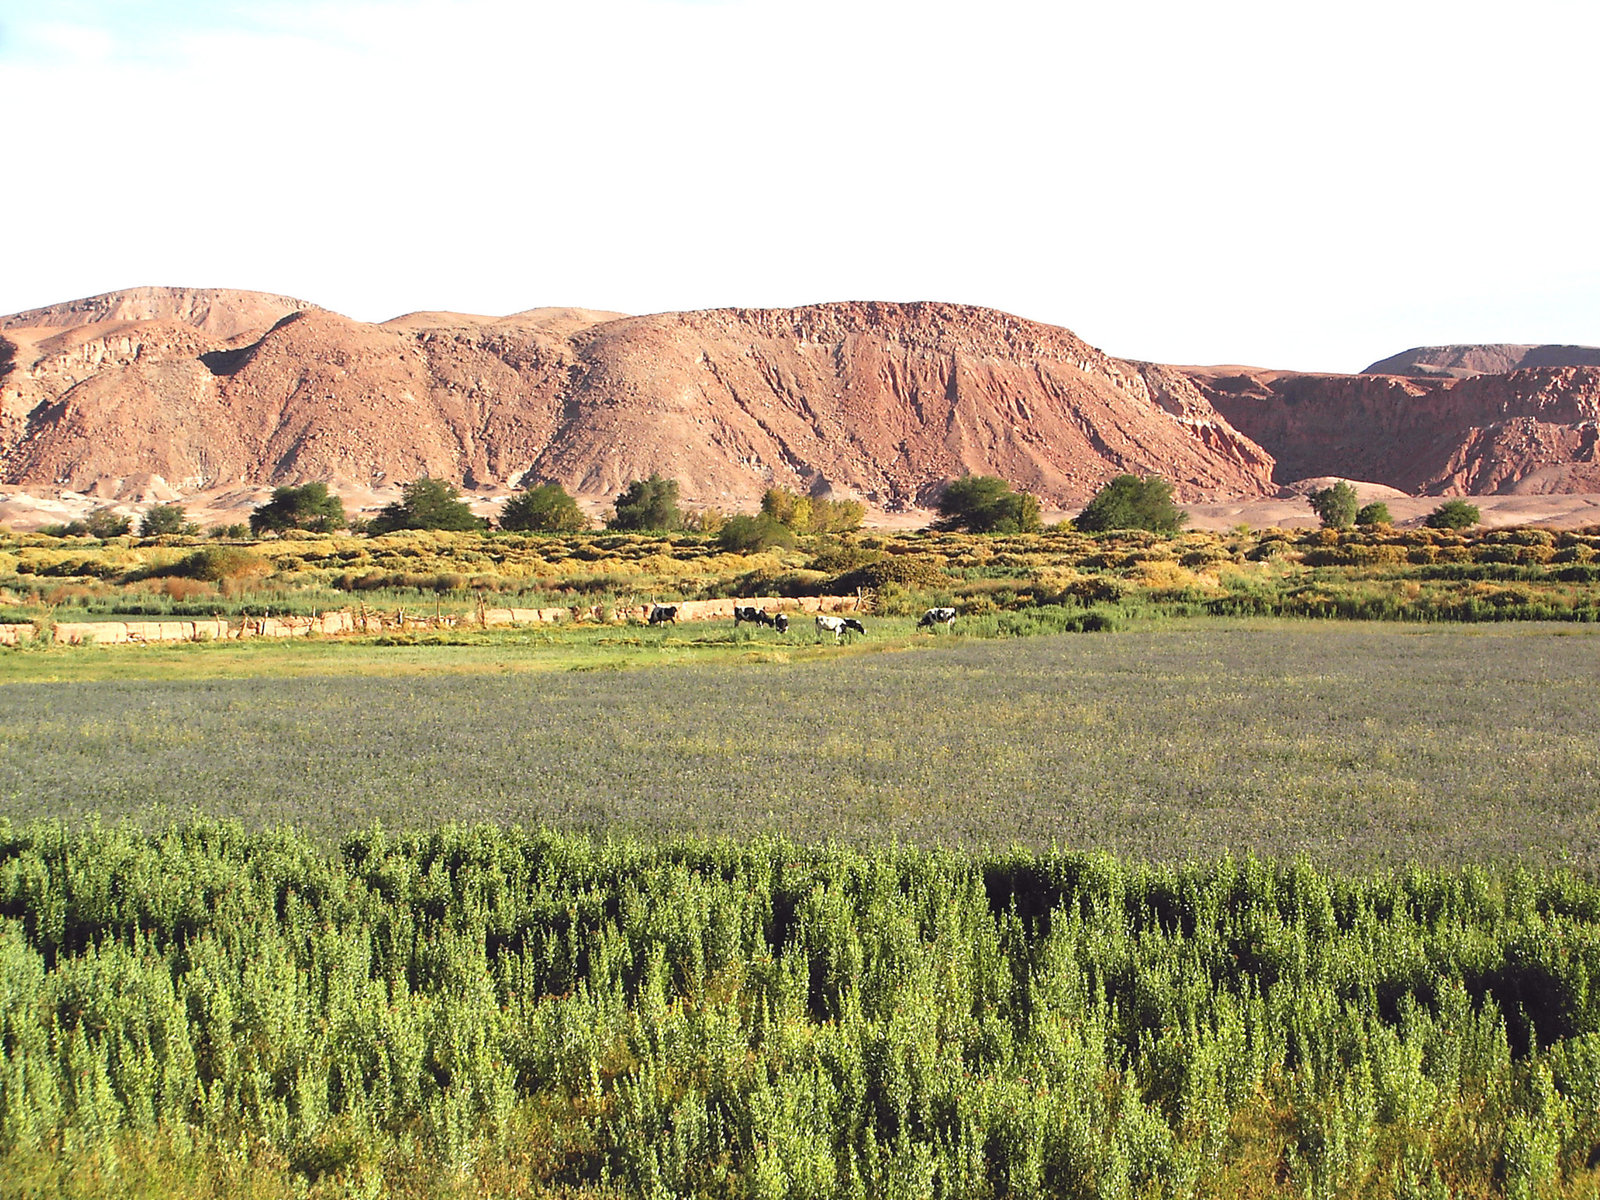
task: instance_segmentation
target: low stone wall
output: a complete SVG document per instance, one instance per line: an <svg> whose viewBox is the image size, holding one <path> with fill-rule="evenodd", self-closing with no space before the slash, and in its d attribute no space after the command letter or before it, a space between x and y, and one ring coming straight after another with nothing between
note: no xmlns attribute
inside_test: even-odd
<svg viewBox="0 0 1600 1200"><path fill-rule="evenodd" d="M120 644L277 638L383 632L387 630L445 627L504 626L592 621L597 623L647 621L652 605L551 608L493 608L462 616L439 619L396 612L390 613L338 611L309 617L245 618L238 620L57 622L52 637L56 644ZM762 597L678 602L678 621L731 620L735 606L751 606L773 613L782 611L806 614L856 611L862 606L859 597ZM33 625L0 625L0 645L13 645L36 636Z"/></svg>

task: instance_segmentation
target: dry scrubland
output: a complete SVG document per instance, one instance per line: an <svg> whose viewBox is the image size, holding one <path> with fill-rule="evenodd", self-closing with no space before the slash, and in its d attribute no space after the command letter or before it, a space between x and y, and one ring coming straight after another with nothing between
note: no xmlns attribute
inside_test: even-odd
<svg viewBox="0 0 1600 1200"><path fill-rule="evenodd" d="M755 556L720 555L699 538L414 536L235 545L214 572L204 544L74 543L13 535L0 552L7 617L39 622L131 608L313 611L353 601L470 614L480 594L600 607L629 600L863 589L876 608L855 645L731 626L425 630L379 638L167 647L23 647L0 657L0 1194L65 1196L1062 1197L1593 1197L1600 1193L1600 847L1593 715L1600 673L1595 534L1525 530L1469 535L1374 530L1348 534L855 538ZM913 615L934 602L961 610L954 634L916 633Z"/></svg>
<svg viewBox="0 0 1600 1200"><path fill-rule="evenodd" d="M719 597L872 592L880 615L914 615L926 604L954 604L965 618L1050 619L1041 609L1102 604L1133 612L1478 620L1503 619L1595 620L1600 608L1600 527L1561 531L1526 528L1461 532L1379 527L1341 531L1310 530L1091 535L1064 530L1013 536L921 533L804 536L796 547L744 554L719 551L714 538L690 534L596 534L560 535L406 533L372 537L309 534L293 540L227 543L200 539L58 538L35 534L0 534L0 620L48 622L99 615L156 617L309 613L345 608L471 617L479 602L506 607L593 607Z"/></svg>

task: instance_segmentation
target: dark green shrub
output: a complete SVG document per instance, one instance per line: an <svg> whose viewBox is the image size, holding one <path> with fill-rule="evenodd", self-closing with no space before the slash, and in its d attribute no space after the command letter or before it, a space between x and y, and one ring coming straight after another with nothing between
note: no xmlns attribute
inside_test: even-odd
<svg viewBox="0 0 1600 1200"><path fill-rule="evenodd" d="M485 522L473 514L454 485L444 480L422 477L406 485L401 499L384 507L371 523L371 531L378 534L411 529L462 531L483 529Z"/></svg>
<svg viewBox="0 0 1600 1200"><path fill-rule="evenodd" d="M1079 530L1096 532L1120 529L1139 529L1167 533L1176 532L1189 518L1173 501L1171 485L1157 476L1140 477L1126 473L1113 479L1100 490L1073 521Z"/></svg>
<svg viewBox="0 0 1600 1200"><path fill-rule="evenodd" d="M763 512L757 516L737 515L729 518L724 522L716 536L716 544L721 551L732 553L753 553L777 547L791 548L797 543L794 530Z"/></svg>
<svg viewBox="0 0 1600 1200"><path fill-rule="evenodd" d="M217 546L203 548L192 553L163 573L170 575L211 582L219 582L265 575L274 569L271 560L255 552L242 547Z"/></svg>
<svg viewBox="0 0 1600 1200"><path fill-rule="evenodd" d="M1014 491L1004 479L994 476L969 476L949 482L935 504L941 517L935 527L944 530L965 530L976 533L1019 533L1036 532L1041 528L1039 503L1032 495Z"/></svg>
<svg viewBox="0 0 1600 1200"><path fill-rule="evenodd" d="M1308 497L1309 504L1325 528L1347 528L1358 523L1359 503L1355 490L1347 481L1339 480L1330 487L1312 492Z"/></svg>
<svg viewBox="0 0 1600 1200"><path fill-rule="evenodd" d="M552 482L529 488L507 500L500 513L499 522L501 528L507 530L542 532L573 532L588 529L589 521L576 502L560 484Z"/></svg>
<svg viewBox="0 0 1600 1200"><path fill-rule="evenodd" d="M255 534L295 530L311 532L332 532L346 527L346 518L342 500L336 495L330 494L325 483L314 482L298 486L282 486L275 488L269 501L254 510L249 519L250 530Z"/></svg>
<svg viewBox="0 0 1600 1200"><path fill-rule="evenodd" d="M679 485L677 480L663 478L654 472L648 479L630 482L615 502L613 514L606 528L621 531L656 530L674 530L683 527L683 518L679 505Z"/></svg>
<svg viewBox="0 0 1600 1200"><path fill-rule="evenodd" d="M190 535L198 533L198 526L187 520L186 510L180 503L153 505L147 508L140 521L139 537L152 537L168 535Z"/></svg>
<svg viewBox="0 0 1600 1200"><path fill-rule="evenodd" d="M1481 518L1480 509L1464 500L1453 499L1447 501L1427 515L1424 522L1427 527L1437 529L1460 529L1469 528L1478 524Z"/></svg>
<svg viewBox="0 0 1600 1200"><path fill-rule="evenodd" d="M937 562L923 556L897 555L871 562L838 576L833 583L833 590L838 594L848 594L859 589L877 590L892 584L910 588L928 588L949 586L951 578Z"/></svg>
<svg viewBox="0 0 1600 1200"><path fill-rule="evenodd" d="M1380 500L1363 506L1358 510L1355 516L1355 523L1359 526L1385 526L1393 524L1393 519L1386 504Z"/></svg>

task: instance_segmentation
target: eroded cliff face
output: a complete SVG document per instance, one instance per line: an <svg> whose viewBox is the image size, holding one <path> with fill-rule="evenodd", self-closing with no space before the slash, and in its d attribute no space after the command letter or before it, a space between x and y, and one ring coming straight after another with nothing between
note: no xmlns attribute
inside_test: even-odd
<svg viewBox="0 0 1600 1200"><path fill-rule="evenodd" d="M1328 474L1380 483L1416 494L1485 494L1517 491L1580 492L1600 489L1600 465L1595 462L1596 422L1600 415L1600 367L1543 367L1460 379L1369 375L1337 376L1249 370L1189 371L1191 377L1231 425L1264 446L1276 458L1278 483Z"/></svg>
<svg viewBox="0 0 1600 1200"><path fill-rule="evenodd" d="M604 496L655 470L680 479L685 495L706 502L747 505L771 485L859 496L879 508L915 504L964 471L1001 474L1052 504L1079 503L1116 472L1156 472L1173 481L1179 496L1256 495L1270 488L1271 458L1224 422L1191 379L1167 368L1110 359L1065 330L978 308L945 304L831 304L788 310L716 310L618 319L574 310L535 310L500 320L429 312L370 326L306 305L273 315L267 326L224 337L204 328L225 305L215 297L204 311L189 305L190 323L167 315L184 304L153 304L160 316L55 327L16 323L4 334L12 359L0 378L5 480L90 490L110 479L153 472L184 488L326 479L380 484L427 474L490 487L551 478L581 495ZM80 303L35 311L50 319L85 311ZM123 314L136 304L102 298L97 310Z"/></svg>

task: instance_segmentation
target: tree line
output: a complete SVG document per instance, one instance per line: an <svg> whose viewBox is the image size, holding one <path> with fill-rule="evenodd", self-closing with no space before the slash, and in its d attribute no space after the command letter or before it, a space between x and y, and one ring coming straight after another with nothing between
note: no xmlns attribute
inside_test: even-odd
<svg viewBox="0 0 1600 1200"><path fill-rule="evenodd" d="M248 524L218 526L210 532L224 536L350 531L377 534L405 530L489 530L548 533L582 532L593 523L577 502L557 481L532 484L505 501L494 520L475 515L453 482L424 476L405 484L401 496L370 518L348 518L341 499L322 482L280 486L250 514ZM630 482L620 491L604 524L608 530L634 532L689 530L714 536L722 549L746 553L777 547L792 547L798 535L847 532L860 527L866 511L860 502L802 495L779 486L767 489L757 514L726 515L714 508L684 509L678 480L656 474ZM935 499L937 530L1004 534L1037 532L1043 528L1039 499L998 476L968 475L946 482ZM1172 484L1157 475L1120 474L1101 487L1071 523L1086 533L1129 529L1176 534L1189 518L1174 500ZM49 535L94 537L195 535L201 532L180 503L149 506L138 521L103 508L80 520L41 529ZM1343 479L1306 497L1325 528L1392 525L1389 508L1382 500L1361 505L1353 485ZM1480 509L1464 500L1451 498L1429 513L1424 522L1429 528L1463 529L1480 523Z"/></svg>

